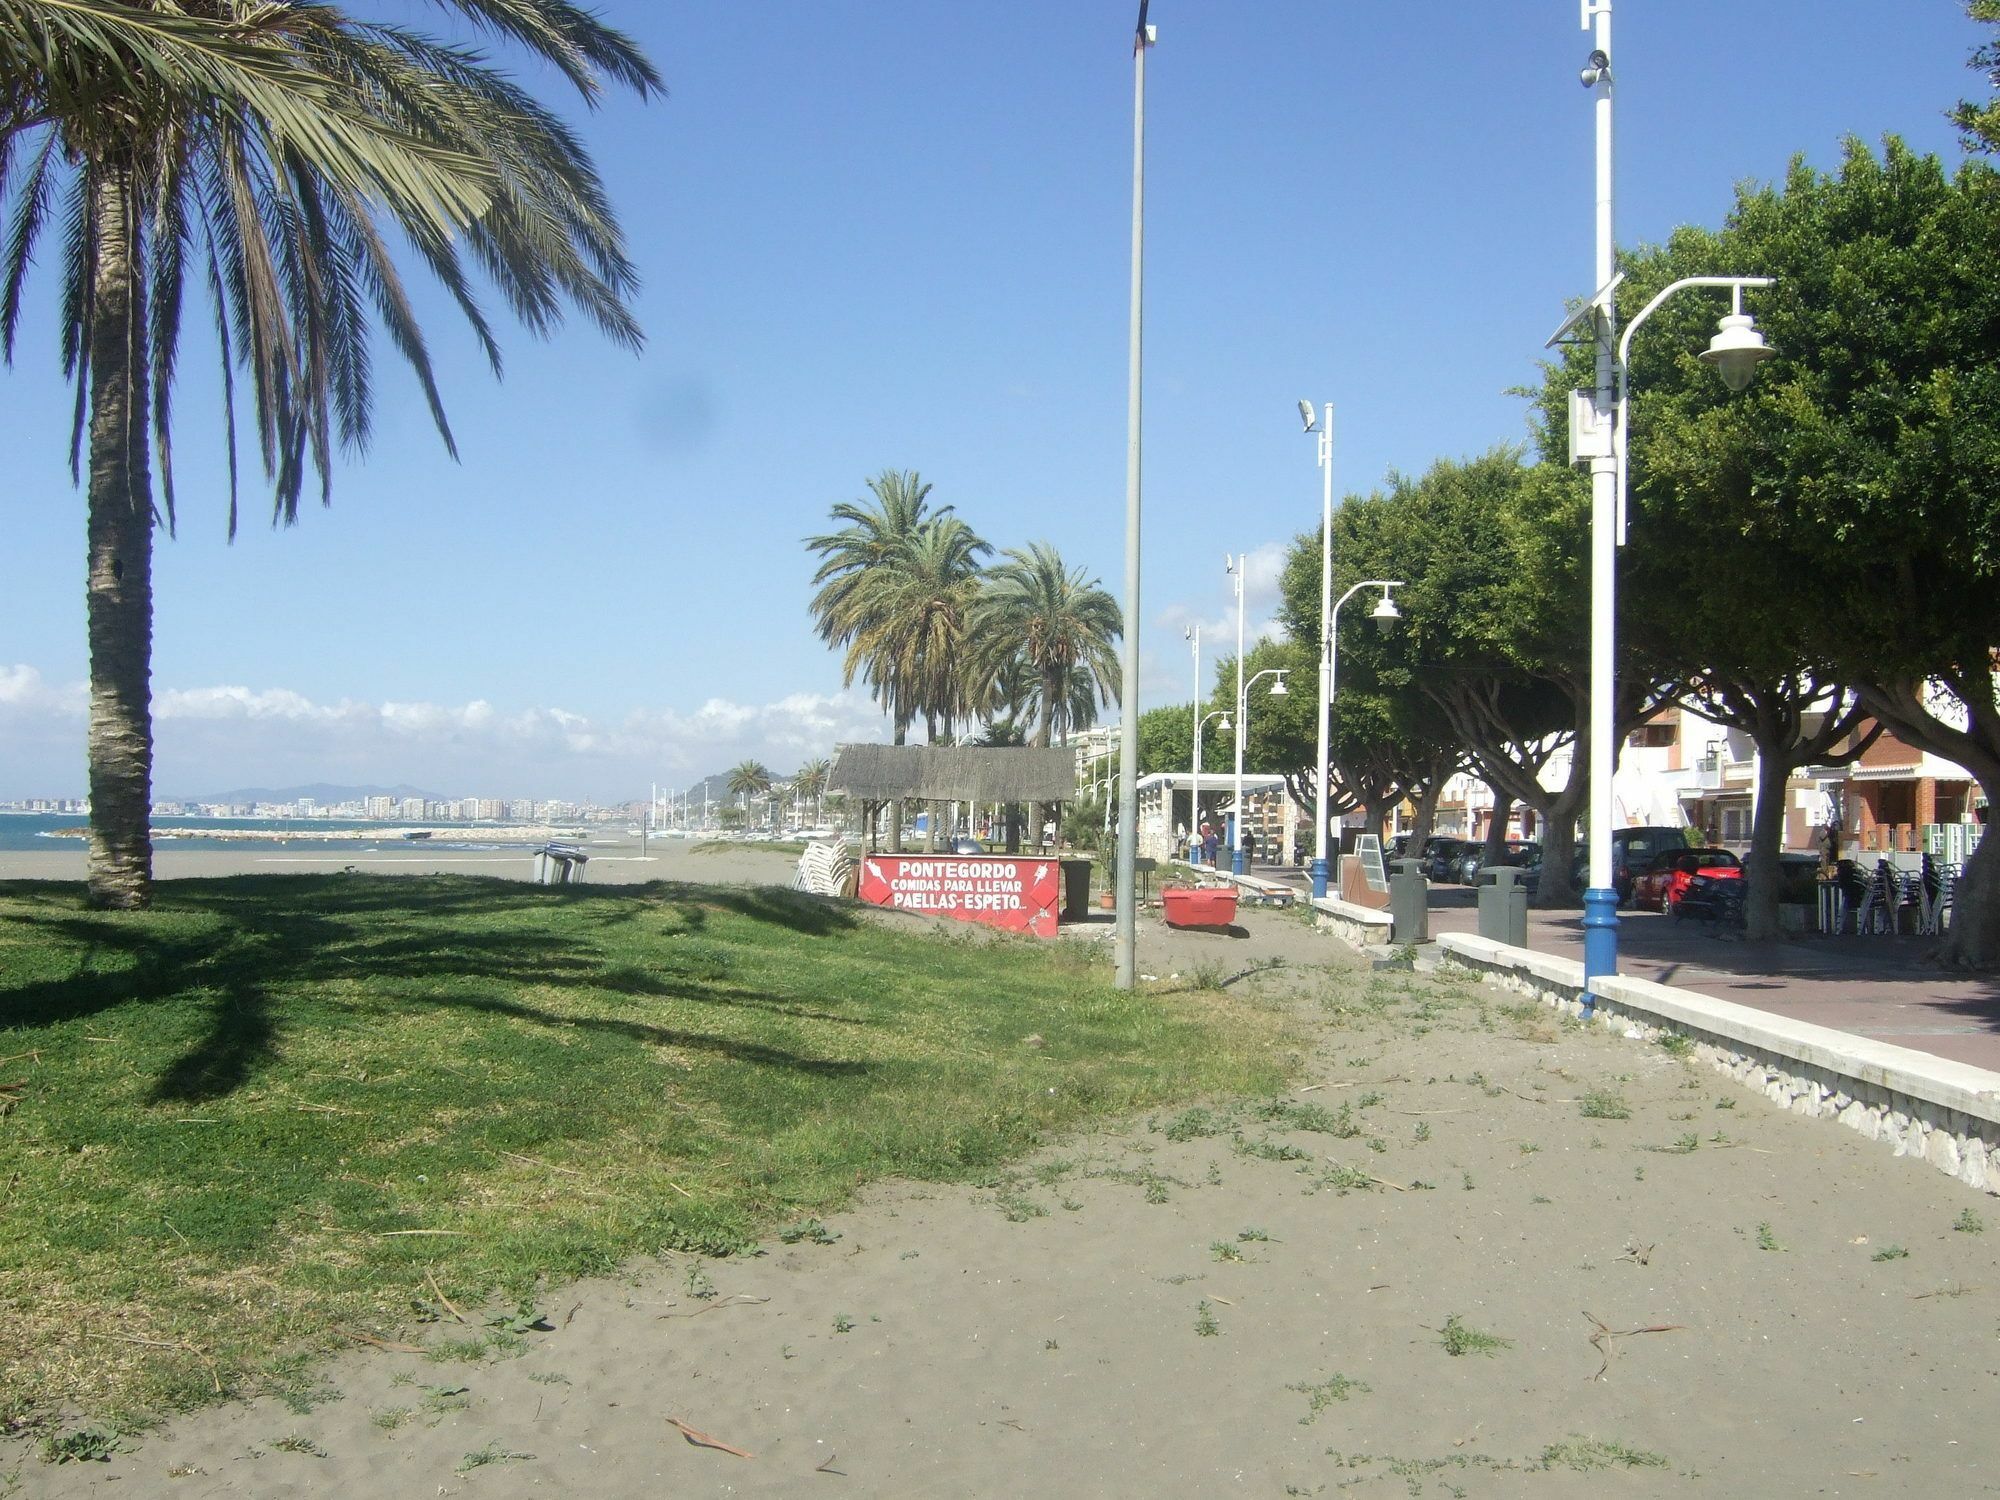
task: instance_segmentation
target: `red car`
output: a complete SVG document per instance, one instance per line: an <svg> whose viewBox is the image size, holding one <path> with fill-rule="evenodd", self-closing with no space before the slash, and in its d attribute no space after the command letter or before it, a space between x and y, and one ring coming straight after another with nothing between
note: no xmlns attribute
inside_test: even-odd
<svg viewBox="0 0 2000 1500"><path fill-rule="evenodd" d="M1725 879L1742 877L1741 862L1733 852L1719 848L1683 848L1666 850L1655 856L1649 867L1635 878L1632 899L1635 906L1672 913L1693 877L1697 874Z"/></svg>

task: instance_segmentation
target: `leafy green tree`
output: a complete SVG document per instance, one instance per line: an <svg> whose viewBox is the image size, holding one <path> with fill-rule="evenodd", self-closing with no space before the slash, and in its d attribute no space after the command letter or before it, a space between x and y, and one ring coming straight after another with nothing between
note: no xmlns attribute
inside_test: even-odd
<svg viewBox="0 0 2000 1500"><path fill-rule="evenodd" d="M50 220L65 229L54 262L65 373L77 386L71 470L81 480L87 443L88 623L91 674L89 896L96 905L137 908L150 902L152 544L155 527L175 521L170 414L189 279L212 299L231 459L230 529L235 528L235 381L242 376L277 522L291 523L310 473L327 499L336 446L360 452L370 436L374 323L414 371L447 449L453 446L421 331L390 246L405 241L456 301L497 373L500 352L474 294L467 253L533 333L548 333L574 305L614 339L636 349L641 335L624 302L637 280L597 174L576 135L480 54L397 26L363 23L340 6L217 0L181 5L84 0L9 0L0 7L0 208L11 224L0 265L0 353L11 362L25 283ZM555 68L590 102L607 78L649 96L661 83L634 44L567 0L443 0L444 8Z"/></svg>
<svg viewBox="0 0 2000 1500"><path fill-rule="evenodd" d="M2000 96L1982 102L1962 101L1952 113L1952 119L1963 134L1967 149L2000 153ZM1969 65L1986 73L1990 84L1996 91L2000 91L2000 40L1993 40L1974 52ZM2000 26L2000 0L1968 0L1967 11L1974 20L1993 26Z"/></svg>
<svg viewBox="0 0 2000 1500"><path fill-rule="evenodd" d="M1364 591L1341 614L1331 719L1329 819L1340 817L1357 807L1368 809L1370 826L1379 832L1390 810L1406 797L1415 805L1418 837L1426 836L1443 783L1463 761L1454 733L1434 699L1424 692L1414 665L1415 646L1406 632L1369 622L1377 595ZM1334 600L1367 578L1407 579L1406 559L1392 539L1398 521L1388 497L1347 497L1334 516ZM1321 535L1311 531L1295 539L1282 573L1280 619L1292 639L1305 643L1316 712L1317 670L1310 648L1322 638L1320 607ZM1310 809L1315 799L1316 720L1311 726L1312 739L1293 794Z"/></svg>
<svg viewBox="0 0 2000 1500"><path fill-rule="evenodd" d="M1851 687L1867 711L1904 741L1966 766L1991 804L2000 794L2000 708L1993 675L2000 628L2000 300L2000 175L1982 161L1968 161L1953 174L1890 137L1879 156L1852 140L1836 176L1795 162L1782 187L1744 189L1720 233L1682 232L1671 252L1775 276L1779 284L1758 296L1757 314L1778 354L1744 396L1724 402L1687 370L1643 370L1638 388L1655 392L1633 451L1648 517L1676 506L1692 525L1729 531L1748 549L1731 602L1753 613L1803 587L1812 605L1774 617L1797 631L1798 653L1829 681ZM2000 840L1985 840L1968 864L1941 957L1949 963L1985 968L2000 962Z"/></svg>
<svg viewBox="0 0 2000 1500"><path fill-rule="evenodd" d="M821 821L828 777L831 769L831 761L825 757L817 757L804 763L794 775L791 784L795 796L813 804L815 822Z"/></svg>
<svg viewBox="0 0 2000 1500"><path fill-rule="evenodd" d="M1192 769L1192 708L1188 703L1164 705L1141 713L1139 720L1138 772L1142 777L1158 773L1183 773ZM1207 713L1209 705L1203 704L1203 711Z"/></svg>

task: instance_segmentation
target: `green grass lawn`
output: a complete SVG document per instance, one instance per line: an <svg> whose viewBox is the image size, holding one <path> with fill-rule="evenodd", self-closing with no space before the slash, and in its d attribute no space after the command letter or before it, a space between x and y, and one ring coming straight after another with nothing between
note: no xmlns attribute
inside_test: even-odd
<svg viewBox="0 0 2000 1500"><path fill-rule="evenodd" d="M975 1179L1056 1128L1173 1099L1275 1088L1292 1058L1278 1020L1217 993L1130 995L1111 989L1097 949L896 932L842 907L785 891L677 885L551 889L497 880L345 876L169 882L148 914L86 913L76 885L0 885L0 1425L82 1416L114 1422L297 1379L310 1356L364 1335L404 1339L440 1293L465 1310L529 1304L546 1285L665 1250L739 1251L794 1217L833 1209L862 1182L885 1177Z"/></svg>

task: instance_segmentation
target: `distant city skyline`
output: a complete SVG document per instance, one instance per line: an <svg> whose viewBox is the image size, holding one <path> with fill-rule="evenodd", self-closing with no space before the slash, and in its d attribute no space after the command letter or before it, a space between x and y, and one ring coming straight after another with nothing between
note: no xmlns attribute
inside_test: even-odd
<svg viewBox="0 0 2000 1500"><path fill-rule="evenodd" d="M464 462L442 455L402 371L384 354L376 441L292 532L263 529L254 463L245 468L243 534L225 543L215 358L192 307L176 410L179 535L156 549L156 789L201 789L269 780L561 787L608 804L751 757L785 773L843 740L887 740L889 724L811 630L809 535L883 468L915 468L996 546L1046 539L1116 593L1122 585L1131 82L1129 0L1024 0L968 24L961 7L911 0L844 8L605 2L598 8L649 48L671 92L648 108L621 97L575 123L598 157L643 275L648 350L637 360L577 327L544 344L506 329L507 381L496 386L445 300L410 269ZM1293 403L1333 401L1339 491L1525 437L1524 385L1568 302L1590 292L1592 132L1576 0L1433 8L1155 4L1161 42L1149 60L1143 709L1193 693L1183 627L1202 624L1208 672L1236 634L1223 553L1249 551L1248 632L1268 630L1285 546L1318 523L1319 479ZM1738 182L1780 179L1794 153L1831 167L1844 137L1896 133L1953 163L1962 155L1944 111L1988 88L1965 62L1986 36L1956 0L1890 7L1877 0L1636 0L1619 8L1619 240L1657 243L1680 223L1718 224ZM31 283L10 368L0 372L10 483L7 587L0 590L0 797L84 791L83 506L71 482L53 284Z"/></svg>

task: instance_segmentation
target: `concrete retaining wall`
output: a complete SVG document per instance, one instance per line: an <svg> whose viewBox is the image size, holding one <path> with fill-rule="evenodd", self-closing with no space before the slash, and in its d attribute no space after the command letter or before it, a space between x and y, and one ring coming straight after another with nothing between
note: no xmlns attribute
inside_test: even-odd
<svg viewBox="0 0 2000 1500"><path fill-rule="evenodd" d="M1333 897L1311 899L1310 904L1315 914L1315 925L1322 930L1328 930L1354 946L1363 948L1390 943L1392 933L1392 921L1389 911L1364 907Z"/></svg>
<svg viewBox="0 0 2000 1500"><path fill-rule="evenodd" d="M1671 1032L1694 1042L1694 1057L1797 1114L1836 1121L1902 1156L1917 1158L1983 1192L2000 1195L2000 1073L1753 1009L1707 995L1628 975L1601 980L1594 1014L1603 1024L1652 1039ZM1464 934L1447 933L1437 943L1444 960L1572 1014L1582 1013L1583 976L1581 963Z"/></svg>

